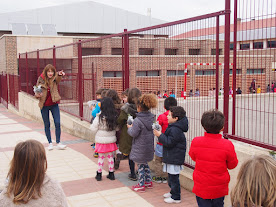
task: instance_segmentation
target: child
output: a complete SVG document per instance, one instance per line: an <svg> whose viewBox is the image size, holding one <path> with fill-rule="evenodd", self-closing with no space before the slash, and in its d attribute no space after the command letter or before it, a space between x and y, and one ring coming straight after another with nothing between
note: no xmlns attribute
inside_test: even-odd
<svg viewBox="0 0 276 207"><path fill-rule="evenodd" d="M98 182L102 179L102 170L104 162L104 157L108 157L109 175L106 177L111 180L115 180L114 171L114 167L113 152L117 150L116 139L116 130L115 130L117 125L116 121L117 117L117 112L111 98L106 97L101 100L101 112L97 114L97 115L92 124L90 128L95 135L95 141L96 143L95 152L99 153L98 162L98 168L96 177L95 177Z"/></svg>
<svg viewBox="0 0 276 207"><path fill-rule="evenodd" d="M154 182L161 183L161 182L166 183L167 181L166 174L162 172L162 163L163 151L163 147L161 143L159 142L158 141L156 146L155 153L155 161L154 165L155 173L156 176L152 176L154 177L152 178ZM158 117L157 120L161 126L162 128L162 133L166 133L165 132L168 126L168 120L167 115L168 117L170 107L175 106L177 106L177 101L176 99L172 97L169 97L165 99L164 103L164 107L166 110L166 112L165 112Z"/></svg>
<svg viewBox="0 0 276 207"><path fill-rule="evenodd" d="M138 185L132 186L132 190L138 192L145 192L145 187L149 188L153 188L151 175L150 173L150 169L148 165L149 161L153 160L154 150L154 137L152 129L152 125L154 120L154 116L149 110L157 106L157 101L156 97L152 94L145 94L140 97L137 104L137 112L138 110L137 116L133 121L132 125L127 125L128 129L128 134L133 137L132 148L130 154L130 159L137 163L138 167L139 180Z"/></svg>
<svg viewBox="0 0 276 207"><path fill-rule="evenodd" d="M227 169L233 169L237 166L238 162L234 146L229 140L223 139L220 133L223 130L225 118L222 112L215 110L211 110L203 113L201 120L201 124L205 130L204 136L199 137L195 137L192 141L189 154L192 159L196 162L195 169L193 175L194 184L193 191L196 195L197 202L199 207L202 207L215 205L219 207L223 207L224 203L224 196L228 194L228 185L230 181L230 176Z"/></svg>
<svg viewBox="0 0 276 207"><path fill-rule="evenodd" d="M137 109L136 104L138 100L141 95L141 91L137 88L131 88L128 93L127 103L123 106L122 106L120 114L117 120L118 125L121 130L119 144L119 149L125 156L129 155L131 151L132 143L133 138L127 133L127 124L128 114L135 118L137 113ZM129 159L129 163L130 173L128 176L129 180L137 181L137 178L135 172L135 164L133 160Z"/></svg>
<svg viewBox="0 0 276 207"><path fill-rule="evenodd" d="M195 97L199 97L200 96L200 92L198 88L197 87L194 95Z"/></svg>
<svg viewBox="0 0 276 207"><path fill-rule="evenodd" d="M106 90L107 89L101 88L97 90L96 93L97 102L98 102L95 107L92 111L92 118L91 123L92 123L97 114L100 112L101 100L104 97ZM98 158L98 154L96 151L93 156L96 158Z"/></svg>
<svg viewBox="0 0 276 207"><path fill-rule="evenodd" d="M231 193L231 202L233 207L262 207L260 206L267 207L276 207L276 161L271 157L267 155L260 155L250 159L244 163L241 167L237 178L237 182Z"/></svg>
<svg viewBox="0 0 276 207"><path fill-rule="evenodd" d="M121 107L124 105L121 102L121 100L118 95L117 91L113 90L114 89L109 89L108 91L107 89L105 96L111 98L114 104L115 108L115 109L117 112L116 118L117 116L118 118L120 113ZM120 159L121 153L118 148L118 150L116 152L116 159L114 159L114 167L116 171L119 167L120 163ZM120 135L120 131L116 131L116 144L119 144Z"/></svg>
<svg viewBox="0 0 276 207"><path fill-rule="evenodd" d="M122 92L122 102L123 104L127 103L127 100L129 89L126 89L126 90Z"/></svg>
<svg viewBox="0 0 276 207"><path fill-rule="evenodd" d="M259 84L258 87L256 91L257 94L261 93L261 88Z"/></svg>
<svg viewBox="0 0 276 207"><path fill-rule="evenodd" d="M170 108L168 116L168 121L169 125L165 133L161 133L161 131L154 130L154 134L158 137L159 142L163 143L163 161L165 164L163 167L163 171L168 173L169 180L169 184L171 191L163 195L165 199L163 200L167 203L181 203L181 190L180 186L179 177L180 172L183 168L182 164L183 164L185 160L186 148L186 138L184 132L188 132L188 121L185 110L180 106L174 106Z"/></svg>

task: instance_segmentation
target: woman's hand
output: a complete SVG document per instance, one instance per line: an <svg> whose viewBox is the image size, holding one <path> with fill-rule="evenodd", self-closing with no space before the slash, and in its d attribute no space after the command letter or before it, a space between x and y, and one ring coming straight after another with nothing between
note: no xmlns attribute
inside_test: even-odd
<svg viewBox="0 0 276 207"><path fill-rule="evenodd" d="M61 71L58 71L58 75L61 76L65 76L65 71L64 73L62 69Z"/></svg>
<svg viewBox="0 0 276 207"><path fill-rule="evenodd" d="M155 129L154 128L153 132L155 136L159 137L162 133L162 132Z"/></svg>
<svg viewBox="0 0 276 207"><path fill-rule="evenodd" d="M42 97L42 93L35 93L35 97L38 98Z"/></svg>

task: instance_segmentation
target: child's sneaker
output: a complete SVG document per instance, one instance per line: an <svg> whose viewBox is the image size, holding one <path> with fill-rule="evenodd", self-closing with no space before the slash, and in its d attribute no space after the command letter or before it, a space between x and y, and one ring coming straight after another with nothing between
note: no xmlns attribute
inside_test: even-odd
<svg viewBox="0 0 276 207"><path fill-rule="evenodd" d="M167 183L167 178L166 177L162 177L162 183L165 183L163 184Z"/></svg>
<svg viewBox="0 0 276 207"><path fill-rule="evenodd" d="M169 198L173 195L169 192L167 193L166 193L162 196L165 198Z"/></svg>
<svg viewBox="0 0 276 207"><path fill-rule="evenodd" d="M133 181L137 181L138 180L136 175L134 174L135 175L129 174L128 176L128 180L129 179Z"/></svg>
<svg viewBox="0 0 276 207"><path fill-rule="evenodd" d="M138 184L134 186L132 186L132 190L136 192L145 192L145 186L141 186Z"/></svg>
<svg viewBox="0 0 276 207"><path fill-rule="evenodd" d="M57 146L58 149L61 150L65 149L66 147L67 146L60 143L58 143Z"/></svg>
<svg viewBox="0 0 276 207"><path fill-rule="evenodd" d="M49 151L53 150L53 144L51 143L49 143L48 149Z"/></svg>
<svg viewBox="0 0 276 207"><path fill-rule="evenodd" d="M162 183L162 178L160 177L153 176L152 179L154 182L158 183Z"/></svg>
<svg viewBox="0 0 276 207"><path fill-rule="evenodd" d="M146 183L145 181L145 187L149 189L152 189L153 187L153 183L152 182Z"/></svg>
<svg viewBox="0 0 276 207"><path fill-rule="evenodd" d="M96 158L98 158L98 153L96 151L93 156Z"/></svg>
<svg viewBox="0 0 276 207"><path fill-rule="evenodd" d="M175 203L181 203L181 200L175 200L170 197L169 198L165 198L164 201L165 202L170 204Z"/></svg>

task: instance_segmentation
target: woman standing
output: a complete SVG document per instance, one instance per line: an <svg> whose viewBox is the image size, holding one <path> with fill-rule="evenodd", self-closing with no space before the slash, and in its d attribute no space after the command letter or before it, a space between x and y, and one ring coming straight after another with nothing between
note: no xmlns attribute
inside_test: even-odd
<svg viewBox="0 0 276 207"><path fill-rule="evenodd" d="M53 146L51 137L50 126L49 111L51 111L54 121L55 127L55 131L57 147L59 149L65 149L66 145L61 144L60 141L61 130L60 127L60 112L58 104L61 98L61 97L58 91L58 85L65 74L63 71L56 72L56 68L53 65L49 64L47 64L42 73L39 77L37 81L37 86L41 85L42 91L42 93L35 93L35 95L39 100L39 107L40 107L43 120L44 123L45 133L49 143L48 150L53 150Z"/></svg>

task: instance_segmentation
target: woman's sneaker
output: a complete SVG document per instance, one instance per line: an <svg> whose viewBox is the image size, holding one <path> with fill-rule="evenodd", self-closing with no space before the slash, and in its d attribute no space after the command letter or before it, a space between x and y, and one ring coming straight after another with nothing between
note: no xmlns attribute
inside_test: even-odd
<svg viewBox="0 0 276 207"><path fill-rule="evenodd" d="M160 177L153 176L152 179L155 183L162 183L162 178Z"/></svg>
<svg viewBox="0 0 276 207"><path fill-rule="evenodd" d="M58 143L57 146L58 149L61 150L65 149L67 146L60 143Z"/></svg>
<svg viewBox="0 0 276 207"><path fill-rule="evenodd" d="M53 144L51 143L49 143L48 149L49 151L53 150Z"/></svg>
<svg viewBox="0 0 276 207"><path fill-rule="evenodd" d="M135 175L129 174L128 176L128 180L129 179L133 181L137 181L138 180L136 175L134 174Z"/></svg>

